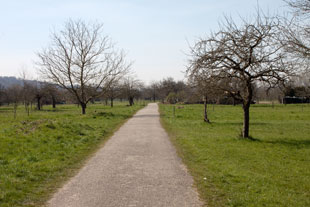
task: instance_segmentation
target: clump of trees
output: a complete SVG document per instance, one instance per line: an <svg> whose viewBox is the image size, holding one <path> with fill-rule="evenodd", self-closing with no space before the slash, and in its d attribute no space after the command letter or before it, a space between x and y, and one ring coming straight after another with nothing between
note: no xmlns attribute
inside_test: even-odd
<svg viewBox="0 0 310 207"><path fill-rule="evenodd" d="M44 82L32 81L25 79L19 79L21 80L20 84L12 84L6 87L0 84L0 106L5 104L13 106L14 117L16 118L17 114L17 109L19 105L24 105L26 113L29 116L34 104L36 106L36 110L41 110L43 105L51 104L55 109L57 103L64 102L64 91L62 90L56 85Z"/></svg>
<svg viewBox="0 0 310 207"><path fill-rule="evenodd" d="M168 78L165 78L160 81L153 81L150 85L145 88L144 93L145 91L144 97L149 100L157 101L161 101L163 103L167 102L168 103L172 104L185 102L190 94L188 94L189 87L188 86L185 82L181 80L177 81L175 80L171 77L166 77Z"/></svg>

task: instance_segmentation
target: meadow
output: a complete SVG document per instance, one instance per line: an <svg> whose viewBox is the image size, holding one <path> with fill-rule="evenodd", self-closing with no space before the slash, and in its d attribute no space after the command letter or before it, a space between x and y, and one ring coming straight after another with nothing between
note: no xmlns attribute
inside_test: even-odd
<svg viewBox="0 0 310 207"><path fill-rule="evenodd" d="M168 132L177 150L193 177L201 197L209 207L226 206L242 206L246 207L255 206L310 206L310 105L267 105L259 104L250 106L250 133L252 140L240 138L242 127L242 106L209 105L209 112L210 124L203 122L203 105L176 105L174 114L174 106L161 104L160 108L162 124Z"/></svg>
<svg viewBox="0 0 310 207"><path fill-rule="evenodd" d="M0 207L39 206L43 205L52 193L64 182L70 177L74 175L87 159L92 154L120 127L122 123L133 115L136 111L144 106L144 104L137 104L131 107L126 106L127 102L115 104L113 108L99 104L89 105L85 115L81 115L81 109L74 105L58 105L56 109L53 109L49 106L44 106L42 111L33 110L28 117L23 106L19 106L16 119L14 119L13 110L11 106L4 106L0 107Z"/></svg>

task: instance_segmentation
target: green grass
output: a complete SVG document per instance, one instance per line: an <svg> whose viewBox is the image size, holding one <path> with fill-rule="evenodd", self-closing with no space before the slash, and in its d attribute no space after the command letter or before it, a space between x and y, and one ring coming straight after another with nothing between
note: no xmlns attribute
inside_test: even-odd
<svg viewBox="0 0 310 207"><path fill-rule="evenodd" d="M136 105L129 107L119 103L112 108L98 104L90 105L87 109L86 115L81 115L81 109L76 106L70 105L57 106L57 110L52 110L52 108L45 106L43 111L33 111L28 118L26 114L24 108L20 106L17 113L17 119L13 119L13 114L12 107L0 107L0 207L38 206L42 205L49 197L68 177L72 176L83 163L123 122L134 114L143 105Z"/></svg>
<svg viewBox="0 0 310 207"><path fill-rule="evenodd" d="M176 108L175 117L173 113L173 106L160 104L161 122L170 135L179 153L193 176L201 196L210 207L227 206L288 206L301 207L310 206L310 105L277 105L273 108L269 105L252 105L250 115L250 135L257 141L240 139L240 135L242 127L242 106L226 106L216 105L213 110L211 105L209 113L211 124L203 123L203 105L184 105L184 108Z"/></svg>

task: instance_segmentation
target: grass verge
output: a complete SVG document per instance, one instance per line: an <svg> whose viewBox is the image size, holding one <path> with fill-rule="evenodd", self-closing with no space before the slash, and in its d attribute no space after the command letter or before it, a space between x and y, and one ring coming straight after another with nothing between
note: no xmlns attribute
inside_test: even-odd
<svg viewBox="0 0 310 207"><path fill-rule="evenodd" d="M200 195L206 202L208 206L291 206L298 207L310 206L310 105L277 105L273 107L269 105L252 105L250 116L250 133L254 140L246 140L239 137L242 127L242 106L227 106L217 105L209 108L211 124L203 123L203 105L184 105L176 109L175 116L173 112L173 106L160 104L160 108L162 124L168 132L179 153L193 176Z"/></svg>
<svg viewBox="0 0 310 207"><path fill-rule="evenodd" d="M17 119L13 119L13 112L11 107L0 107L0 207L26 207L39 206L43 205L49 197L59 186L79 169L85 161L108 137L139 109L143 107L142 105L135 105L129 108L125 104L117 104L112 108L97 104L88 106L87 115L81 115L80 109L75 106L66 105L60 106L55 110L49 107L45 107L43 111L33 111L28 117L21 106L17 113Z"/></svg>

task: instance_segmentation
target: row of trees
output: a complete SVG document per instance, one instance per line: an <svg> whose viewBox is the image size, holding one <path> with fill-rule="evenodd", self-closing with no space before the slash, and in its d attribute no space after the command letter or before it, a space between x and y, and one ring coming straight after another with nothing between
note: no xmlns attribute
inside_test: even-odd
<svg viewBox="0 0 310 207"><path fill-rule="evenodd" d="M271 89L277 87L282 87L291 82L291 79L302 73L308 73L307 69L310 51L309 44L309 27L306 20L305 22L295 16L290 21L282 17L270 17L266 16L258 9L256 16L251 20L242 20L241 24L236 24L232 18L226 18L220 25L220 29L207 37L199 39L191 48L191 56L187 71L187 75L191 83L201 90L206 102L208 97L216 93L224 93L228 94L236 100L242 103L244 115L243 128L242 137L249 138L249 114L250 106L253 101L255 88L260 87L265 87L267 92ZM298 0L288 2L296 14L307 19L310 9L310 0ZM207 116L204 120L208 121Z"/></svg>
<svg viewBox="0 0 310 207"><path fill-rule="evenodd" d="M120 100L128 100L128 105L133 105L135 100L143 99L143 100L167 102L172 104L177 103L182 103L186 102L195 103L200 102L199 97L191 99L194 89L183 81L175 81L171 76L160 81L155 81L148 85L133 76L126 76L124 77L112 82L106 87L104 92L89 101L92 102L99 101L111 104L112 108L115 99ZM59 85L51 83L28 80L20 78L22 84L14 84L8 87L3 87L0 82L0 105L17 103L18 104L24 103L26 106L36 104L36 107L39 111L44 104L52 104L55 109L57 103L71 103L80 104L80 103L73 94L63 88Z"/></svg>
<svg viewBox="0 0 310 207"><path fill-rule="evenodd" d="M28 116L33 104L35 104L37 109L40 111L43 103L48 104L52 104L55 109L57 103L62 98L61 96L63 95L57 86L53 84L41 83L33 81L28 81L24 79L22 85L15 84L5 88L6 87L0 85L0 105L8 104L12 104L14 107L14 116L16 116L16 110L19 104L23 103L28 114Z"/></svg>
<svg viewBox="0 0 310 207"><path fill-rule="evenodd" d="M117 82L116 81L109 85L104 94L103 95L91 100L91 102L103 102L107 105L109 104L113 107L114 100L122 101L127 100L129 105L133 105L135 100L139 100L160 101L160 102L173 104L178 103L200 103L204 102L205 108L204 121L209 122L206 109L207 103L220 104L240 104L241 102L234 99L231 95L220 90L212 90L204 85L195 85L195 83L180 81L176 81L171 77L146 85L141 81L131 76L126 76L125 78L121 79ZM30 81L24 79L20 79L22 84L5 87L0 84L0 106L5 104L12 105L15 112L19 104L24 104L26 112L29 114L34 104L37 110L41 110L43 105L51 104L53 108L56 108L56 104L71 103L80 105L75 96L68 92L58 85L44 82ZM310 87L305 87L300 85L296 85L296 82L304 82L299 79L305 80L301 77L288 85L284 88L277 88L270 90L268 94L266 94L267 87L258 87L253 84L253 96L255 101L258 102L261 100L277 100L282 101L284 96L310 96ZM200 83L205 83L201 81Z"/></svg>
<svg viewBox="0 0 310 207"><path fill-rule="evenodd" d="M242 103L229 94L218 89L217 90L207 87L207 85L198 85L189 81L177 81L170 77L158 81L154 81L147 85L133 76L127 76L110 84L102 95L90 101L99 101L103 102L107 105L108 101L112 108L115 99L122 100L128 100L128 105L133 105L135 100L139 100L159 101L163 103L168 103L172 104L179 103L200 103L227 104L232 104L234 105ZM42 82L20 78L18 84L12 84L6 87L0 84L0 105L18 103L16 104L24 103L26 108L35 104L39 111L43 105L50 104L55 108L57 103L70 103L79 104L76 97L60 86L52 83ZM310 97L310 89L309 85L302 85L310 79L306 76L293 78L295 79L284 87L270 89L266 94L268 87L253 85L253 99L258 103L261 101L278 101L281 103L285 96ZM205 121L209 121L206 113L205 115ZM198 83L202 84L206 82L201 81Z"/></svg>
<svg viewBox="0 0 310 207"><path fill-rule="evenodd" d="M78 101L75 96L60 86L52 83L43 82L21 79L23 84L14 84L8 87L4 87L0 82L0 106L5 104L10 105L16 106L23 104L29 115L29 110L34 104L37 110L41 110L43 105L52 105L53 108L56 108L56 104L60 104L67 103L76 104L80 105L79 99ZM110 85L109 86L102 95L90 100L92 102L99 101L107 103L109 100L112 108L114 99L124 100L128 100L130 105L134 105L134 99L140 99L143 94L143 84L138 80L132 77L126 77Z"/></svg>

